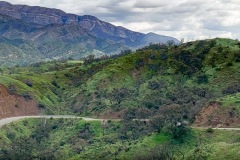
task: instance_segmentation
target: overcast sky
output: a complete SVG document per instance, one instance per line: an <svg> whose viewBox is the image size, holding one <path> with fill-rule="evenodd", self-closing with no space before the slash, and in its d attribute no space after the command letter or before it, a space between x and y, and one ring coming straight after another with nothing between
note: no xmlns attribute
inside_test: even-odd
<svg viewBox="0 0 240 160"><path fill-rule="evenodd" d="M102 20L112 23L112 24L122 26L135 31L144 32L142 33L154 32L163 35L173 36L179 39L183 38L193 40L218 37L226 37L235 39L240 38L240 0L5 0L14 4L21 4L34 5L60 9L66 12L81 15L92 15L97 17Z"/></svg>

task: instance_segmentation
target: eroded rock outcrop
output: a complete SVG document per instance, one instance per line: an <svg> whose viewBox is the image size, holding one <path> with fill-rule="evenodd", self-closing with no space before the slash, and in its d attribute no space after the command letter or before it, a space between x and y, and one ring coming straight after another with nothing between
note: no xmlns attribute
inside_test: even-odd
<svg viewBox="0 0 240 160"><path fill-rule="evenodd" d="M0 84L0 119L8 117L20 116L27 115L37 115L39 112L36 101L32 100L26 99L18 95L12 94L9 93L8 89L4 86Z"/></svg>
<svg viewBox="0 0 240 160"><path fill-rule="evenodd" d="M195 121L193 125L197 127L239 127L240 121L240 115L238 111L233 107L223 107L217 102L213 102L204 107L199 114L195 117Z"/></svg>

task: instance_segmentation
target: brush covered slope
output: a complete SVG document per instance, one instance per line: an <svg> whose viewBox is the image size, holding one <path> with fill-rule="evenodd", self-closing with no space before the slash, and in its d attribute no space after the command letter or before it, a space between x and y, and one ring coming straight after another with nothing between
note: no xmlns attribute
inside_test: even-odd
<svg viewBox="0 0 240 160"><path fill-rule="evenodd" d="M39 113L39 109L38 109L36 101L35 101L26 95L24 95L24 97L17 95L15 95L8 91L8 90L5 86L1 85L0 86L0 118L11 117L15 116L28 115L35 115Z"/></svg>
<svg viewBox="0 0 240 160"><path fill-rule="evenodd" d="M81 159L92 160L98 159L107 160L114 159L123 160L144 160L161 159L166 160L170 159L179 160L186 160L201 159L205 160L209 159L216 160L237 160L239 156L239 138L240 134L239 131L234 131L214 130L210 128L201 130L197 129L192 130L182 125L165 124L159 131L157 131L153 120L145 122L141 121L133 121L125 120L120 122L108 121L103 123L95 121L89 122L73 119L47 119L29 119L3 127L0 131L0 160L11 159L17 159L20 157L27 160L36 159L69 160L77 160Z"/></svg>
<svg viewBox="0 0 240 160"><path fill-rule="evenodd" d="M13 5L7 2L0 1L0 54L2 58L0 58L1 65L5 65L6 66L18 64L23 65L28 65L31 61L31 63L56 59L65 59L72 58L77 59L92 54L99 56L106 54L108 55L120 53L121 50L138 48L149 43L168 43L166 42L180 43L177 39L170 37L157 35L152 33L146 34L132 31L122 27L115 26L109 23L102 21L95 17L87 15L81 16L66 13L60 10L41 7L21 5Z"/></svg>
<svg viewBox="0 0 240 160"><path fill-rule="evenodd" d="M240 54L238 41L227 39L213 39L186 43L178 46L152 45L140 49L135 53L126 53L122 55L110 57L104 57L96 59L92 56L85 58L84 61L69 61L42 63L35 64L30 67L14 68L3 68L0 82L8 87L12 86L16 87L15 92L20 95L28 94L36 100L46 113L52 114L57 113L73 113L77 115L112 118L123 118L126 112L132 118L146 118L150 116L167 114L173 111L182 119L192 123L197 117L196 126L234 126L238 125L239 119L239 93L240 79L239 58ZM206 116L208 111L219 113Z"/></svg>
<svg viewBox="0 0 240 160"><path fill-rule="evenodd" d="M116 120L88 122L82 120L72 119L67 120L61 119L38 120L31 119L15 123L1 128L0 135L0 159L15 159L20 156L24 159L126 159L144 160L149 159L184 159L188 160L197 159L236 159L240 156L238 151L239 147L239 131L227 131L208 129L189 129L189 125L205 127L239 127L240 107L239 97L240 69L240 45L239 41L228 39L214 39L209 40L190 42L176 46L156 45L152 44L132 53L127 52L121 55L94 59L94 56L90 56L81 61L59 61L35 64L28 67L2 68L0 81L10 90L19 95L28 95L37 101L41 109L47 113L56 114L73 113L77 115L108 118L122 118L122 121Z"/></svg>
<svg viewBox="0 0 240 160"><path fill-rule="evenodd" d="M135 53L126 55L116 59L90 63L85 65L91 68L85 73L92 76L83 82L82 80L76 81L78 75L80 78L82 74L77 68L72 69L72 74L69 75L79 90L73 97L74 100L69 104L74 112L86 115L92 115L117 118L122 117L122 112L133 109L134 118L143 118L148 114L169 112L176 111L189 121L193 121L198 113L205 107L216 104L221 111L225 109L226 114L231 112L228 116L239 120L239 85L240 80L239 65L239 42L227 39L215 39L210 40L191 42L177 46L151 45L139 50ZM219 121L212 123L217 120L213 117L208 120L208 125L234 125L218 117Z"/></svg>

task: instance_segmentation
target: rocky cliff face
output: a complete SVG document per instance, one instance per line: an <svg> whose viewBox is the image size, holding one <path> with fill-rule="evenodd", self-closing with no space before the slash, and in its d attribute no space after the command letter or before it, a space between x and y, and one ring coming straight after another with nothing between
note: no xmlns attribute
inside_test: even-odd
<svg viewBox="0 0 240 160"><path fill-rule="evenodd" d="M100 20L94 16L86 15L82 16L66 13L60 10L35 6L17 5L13 5L7 2L0 1L0 38L4 39L4 41L0 41L0 45L6 46L10 50L5 50L4 54L10 55L19 59L19 64L23 63L23 54L18 55L15 51L19 53L25 53L24 56L29 57L34 56L38 60L30 62L37 62L46 59L52 59L79 58L91 54L115 54L123 50L131 48L138 48L151 43L165 43L170 40L179 43L177 39L170 37L162 36L155 34L145 34L129 30L123 27L119 27ZM24 45L16 43L16 39L19 39L26 44ZM4 52L0 50L0 56ZM32 51L32 55L27 52Z"/></svg>
<svg viewBox="0 0 240 160"><path fill-rule="evenodd" d="M3 118L16 116L35 115L39 113L39 108L38 110L37 103L33 100L27 100L20 96L11 94L8 91L6 87L0 84L0 119Z"/></svg>
<svg viewBox="0 0 240 160"><path fill-rule="evenodd" d="M84 28L94 32L96 35L101 36L110 37L112 36L122 38L128 38L132 41L136 40L136 38L145 35L143 34L131 31L122 27L117 27L109 23L102 21L97 18L93 16L88 15L80 16L72 14L68 14L60 10L56 9L51 9L42 7L34 6L32 7L24 5L11 5L10 3L6 2L0 2L0 13L29 23L37 24L41 26L45 26L51 24L60 24L64 25L66 24L79 25Z"/></svg>
<svg viewBox="0 0 240 160"><path fill-rule="evenodd" d="M39 24L45 26L43 25L53 24L62 23L63 17L66 16L66 13L60 10L54 9L50 9L42 7L38 7L36 6L30 7L26 5L13 5L7 2L1 1L0 4L0 12L1 14L10 16L16 19L20 19L30 23L34 23Z"/></svg>
<svg viewBox="0 0 240 160"><path fill-rule="evenodd" d="M74 25L78 25L92 32L98 37L106 39L109 39L117 41L121 41L121 40L125 42L125 44L129 44L129 43L134 46L134 42L136 43L140 43L140 38L144 38L145 35L141 33L131 31L122 27L117 27L109 23L102 21L97 18L93 16L88 15L80 16L72 14L68 14L60 10L41 7L32 7L24 5L11 5L10 3L4 2L0 2L0 14L7 15L16 19L24 21L29 23L36 24L41 25L39 26L44 26L52 24L60 24L64 25L69 24Z"/></svg>

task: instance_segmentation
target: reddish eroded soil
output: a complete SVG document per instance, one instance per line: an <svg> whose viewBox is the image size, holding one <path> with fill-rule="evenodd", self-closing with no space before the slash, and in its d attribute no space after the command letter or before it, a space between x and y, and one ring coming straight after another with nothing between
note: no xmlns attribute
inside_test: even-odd
<svg viewBox="0 0 240 160"><path fill-rule="evenodd" d="M9 93L7 88L4 86L0 84L0 119L8 117L21 116L33 115L37 115L39 112L36 101L32 100L26 100L22 97L18 95L11 94Z"/></svg>
<svg viewBox="0 0 240 160"><path fill-rule="evenodd" d="M195 121L193 125L193 126L198 127L239 127L240 125L240 116L234 108L230 107L226 108L222 107L221 106L219 103L215 102L204 107L199 114L195 117Z"/></svg>

